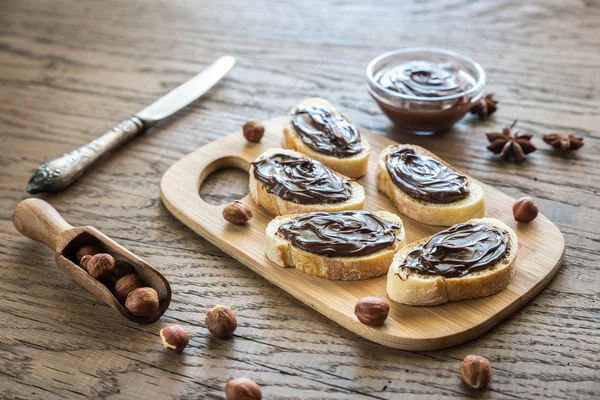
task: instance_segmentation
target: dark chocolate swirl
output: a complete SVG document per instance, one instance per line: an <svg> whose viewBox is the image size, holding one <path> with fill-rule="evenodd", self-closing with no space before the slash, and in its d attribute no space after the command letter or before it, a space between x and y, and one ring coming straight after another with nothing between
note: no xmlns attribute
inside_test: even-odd
<svg viewBox="0 0 600 400"><path fill-rule="evenodd" d="M401 267L419 274L441 276L448 278L459 277L485 269L501 260L505 255L508 249L509 237L508 233L496 227L484 223L472 222L466 222L451 227L434 235L427 241L416 246L406 257Z"/></svg>
<svg viewBox="0 0 600 400"><path fill-rule="evenodd" d="M469 189L467 177L456 172L434 158L409 148L397 150L389 154L386 159L387 168L392 179L396 186L413 198L433 203L446 204L465 198L469 195Z"/></svg>
<svg viewBox="0 0 600 400"><path fill-rule="evenodd" d="M396 244L396 230L401 226L366 211L342 211L340 212L317 212L305 214L281 225L277 232L291 242L294 246L309 252L330 257L353 257L367 255Z"/></svg>
<svg viewBox="0 0 600 400"><path fill-rule="evenodd" d="M468 90L473 84L459 73L461 72L450 64L438 64L426 61L413 61L398 65L383 71L378 80L380 84L388 89L402 94L419 97L443 97L453 95Z"/></svg>
<svg viewBox="0 0 600 400"><path fill-rule="evenodd" d="M276 154L251 163L254 167L254 177L265 185L269 193L273 193L283 199L302 204L340 203L349 199L352 194L350 182L336 175L319 161L288 154Z"/></svg>
<svg viewBox="0 0 600 400"><path fill-rule="evenodd" d="M363 149L360 134L357 128L340 115L325 107L314 105L308 106L299 106L294 113L292 117L292 123L296 131L302 140L308 147L317 152L337 157L348 157L360 153Z"/></svg>

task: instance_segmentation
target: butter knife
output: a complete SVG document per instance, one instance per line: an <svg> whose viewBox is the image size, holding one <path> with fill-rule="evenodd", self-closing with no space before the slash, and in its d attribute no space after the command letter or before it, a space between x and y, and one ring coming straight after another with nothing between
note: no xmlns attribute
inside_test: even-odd
<svg viewBox="0 0 600 400"><path fill-rule="evenodd" d="M75 181L101 157L133 138L143 133L155 123L171 115L189 104L204 94L218 82L235 65L235 58L231 56L223 56L203 71L125 121L123 121L111 130L89 143L57 158L46 162L39 167L33 175L27 185L27 191L31 194L60 191Z"/></svg>

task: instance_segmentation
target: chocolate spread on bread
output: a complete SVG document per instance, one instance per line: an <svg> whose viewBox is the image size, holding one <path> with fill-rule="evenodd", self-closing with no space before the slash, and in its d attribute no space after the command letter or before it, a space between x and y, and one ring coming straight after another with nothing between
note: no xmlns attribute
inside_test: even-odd
<svg viewBox="0 0 600 400"><path fill-rule="evenodd" d="M399 225L366 211L343 211L341 212L317 212L300 215L292 220L281 225L278 230L278 234L290 241L292 245L308 252L330 257L352 257L368 255L395 244L396 238L395 230L401 228Z"/></svg>
<svg viewBox="0 0 600 400"><path fill-rule="evenodd" d="M343 202L351 198L352 192L350 183L334 173L320 162L299 156L287 154L275 154L252 163L254 170L254 177L264 185L269 193L274 194L283 199L300 204L327 204Z"/></svg>
<svg viewBox="0 0 600 400"><path fill-rule="evenodd" d="M388 171L395 185L405 193L413 198L433 203L444 204L451 203L469 197L469 188L466 176L456 172L435 158L408 148L395 150L387 156L386 163Z"/></svg>
<svg viewBox="0 0 600 400"><path fill-rule="evenodd" d="M294 112L292 118L292 123L297 133L305 144L310 148L316 152L340 158L349 157L360 153L363 149L360 134L357 128L348 121L342 116L330 109L319 105L310 105L308 106L299 106Z"/></svg>
<svg viewBox="0 0 600 400"><path fill-rule="evenodd" d="M434 235L426 241L418 245L408 253L401 267L418 274L440 276L447 278L460 277L478 271L483 270L495 264L504 257L508 249L509 237L508 233L496 227L487 224L476 222L466 222L453 226Z"/></svg>

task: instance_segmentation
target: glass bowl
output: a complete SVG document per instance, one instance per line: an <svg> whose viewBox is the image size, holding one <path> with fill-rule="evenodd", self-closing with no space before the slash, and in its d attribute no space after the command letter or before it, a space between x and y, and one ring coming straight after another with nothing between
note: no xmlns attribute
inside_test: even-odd
<svg viewBox="0 0 600 400"><path fill-rule="evenodd" d="M484 70L480 65L468 57L451 51L431 48L408 48L388 52L381 55L372 60L367 67L368 91L388 118L401 130L417 134L432 134L449 129L469 111L472 105L482 97L486 79ZM449 63L471 82L471 87L458 93L440 97L428 97L404 94L387 88L380 84L378 80L382 73L394 67L412 61L427 61L439 64Z"/></svg>

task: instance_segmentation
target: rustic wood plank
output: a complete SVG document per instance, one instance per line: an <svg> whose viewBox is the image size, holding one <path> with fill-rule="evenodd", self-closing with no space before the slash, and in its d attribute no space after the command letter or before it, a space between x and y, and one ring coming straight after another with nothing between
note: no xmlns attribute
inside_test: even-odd
<svg viewBox="0 0 600 400"><path fill-rule="evenodd" d="M600 150L599 7L597 1L555 0L543 2L452 0L391 2L266 2L130 1L4 0L0 9L0 181L0 398L141 398L174 396L181 398L223 398L222 386L229 377L248 375L260 383L267 398L394 398L403 396L444 398L477 396L461 384L457 365L467 353L489 356L495 369L493 383L481 396L492 398L598 398L600 393L597 369L600 364L599 314L600 214L598 199ZM469 174L515 197L533 195L544 214L559 226L568 244L564 264L548 287L527 306L481 338L451 349L427 353L394 351L366 341L327 320L222 253L174 219L160 202L158 183L165 170L183 155L240 127L248 118L265 119L277 116L303 98L322 95L341 107L351 120L376 133L424 146ZM142 326L126 321L69 280L55 266L51 253L16 233L10 220L12 209L26 196L25 183L38 164L88 141L196 73L226 52L236 55L239 63L209 95L122 149L65 192L45 197L73 224L95 226L161 270L172 283L173 303L159 325ZM440 46L467 54L479 61L488 73L488 87L501 100L499 112L484 123L468 116L449 133L433 138L417 138L396 132L366 93L364 70L370 59L387 50L409 46ZM539 150L523 164L503 164L485 150L485 133L513 120L534 133ZM216 341L204 330L204 313L217 302L232 305L241 324L233 341ZM184 323L192 334L191 346L182 357L164 353L156 335L163 323ZM587 143L582 150L563 157L543 145L540 134L558 130L580 133ZM203 190L224 201L222 186L208 182Z"/></svg>

